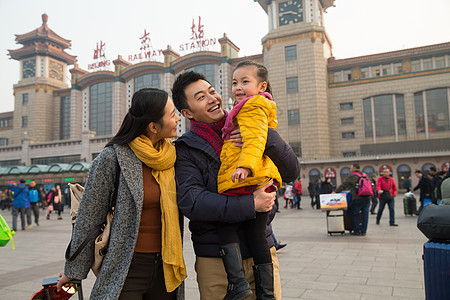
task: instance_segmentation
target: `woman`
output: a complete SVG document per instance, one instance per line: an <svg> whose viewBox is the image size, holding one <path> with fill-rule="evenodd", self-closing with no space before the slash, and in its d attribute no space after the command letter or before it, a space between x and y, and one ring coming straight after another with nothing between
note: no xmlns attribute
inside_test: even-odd
<svg viewBox="0 0 450 300"><path fill-rule="evenodd" d="M104 221L110 208L114 191L118 188L114 217L109 242L109 249L92 290L90 299L184 299L184 293L181 285L186 276L186 269L182 254L182 245L174 175L175 149L169 138L176 136L179 117L176 113L174 105L166 92L158 89L142 89L133 95L132 104L117 134L106 146L92 164L81 201L73 231L70 255L75 251L86 236L96 225ZM85 279L93 261L93 243L89 243L73 261L66 261L64 274L57 284L58 289L73 278ZM114 187L116 172L120 172L119 185Z"/></svg>
<svg viewBox="0 0 450 300"><path fill-rule="evenodd" d="M331 178L327 177L323 183L321 184L320 189L320 194L331 194L333 191L333 187L331 182Z"/></svg>

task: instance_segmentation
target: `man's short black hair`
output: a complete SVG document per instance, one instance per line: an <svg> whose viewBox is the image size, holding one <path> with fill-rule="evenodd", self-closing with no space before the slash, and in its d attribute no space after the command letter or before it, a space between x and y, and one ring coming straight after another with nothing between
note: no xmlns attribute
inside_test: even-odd
<svg viewBox="0 0 450 300"><path fill-rule="evenodd" d="M27 181L24 179L20 179L20 183L25 183Z"/></svg>
<svg viewBox="0 0 450 300"><path fill-rule="evenodd" d="M423 174L421 170L415 170L415 173Z"/></svg>
<svg viewBox="0 0 450 300"><path fill-rule="evenodd" d="M358 169L359 171L360 167L359 163L354 163L352 166L356 169Z"/></svg>
<svg viewBox="0 0 450 300"><path fill-rule="evenodd" d="M188 71L190 72L185 72L179 75L176 79L173 85L172 90L172 96L174 104L178 111L181 112L182 109L189 109L185 92L186 87L192 83L196 82L199 80L203 80L208 82L203 74L198 73L193 71Z"/></svg>
<svg viewBox="0 0 450 300"><path fill-rule="evenodd" d="M437 171L435 167L433 166L432 166L428 169L431 171L437 172L435 171Z"/></svg>

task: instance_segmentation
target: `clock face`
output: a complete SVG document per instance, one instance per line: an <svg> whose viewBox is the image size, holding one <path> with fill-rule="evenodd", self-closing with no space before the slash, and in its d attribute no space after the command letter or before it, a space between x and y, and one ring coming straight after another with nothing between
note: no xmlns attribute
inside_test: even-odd
<svg viewBox="0 0 450 300"><path fill-rule="evenodd" d="M55 79L62 81L63 79L63 65L60 63L50 60L49 67L49 77Z"/></svg>
<svg viewBox="0 0 450 300"><path fill-rule="evenodd" d="M35 77L36 62L35 59L30 59L32 60L27 60L23 62L23 78Z"/></svg>
<svg viewBox="0 0 450 300"><path fill-rule="evenodd" d="M288 1L280 3L279 3L278 7L279 25L281 26L295 23L302 22L303 20L303 5L302 0L290 0L292 1Z"/></svg>

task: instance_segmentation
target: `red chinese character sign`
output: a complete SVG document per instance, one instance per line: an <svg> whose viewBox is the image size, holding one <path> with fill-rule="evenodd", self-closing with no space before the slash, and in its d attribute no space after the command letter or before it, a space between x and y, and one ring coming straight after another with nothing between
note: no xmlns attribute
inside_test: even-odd
<svg viewBox="0 0 450 300"><path fill-rule="evenodd" d="M336 176L336 171L332 168L327 168L324 173L325 178L335 178Z"/></svg>
<svg viewBox="0 0 450 300"><path fill-rule="evenodd" d="M106 43L102 41L96 43L96 48L94 48L94 53L93 55L94 63L88 64L88 70L97 70L95 69L109 70L110 64L111 66L110 60L106 59L105 51L106 47Z"/></svg>
<svg viewBox="0 0 450 300"><path fill-rule="evenodd" d="M442 171L447 172L449 171L450 167L450 163L448 162L447 162L443 164L441 168Z"/></svg>
<svg viewBox="0 0 450 300"><path fill-rule="evenodd" d="M192 21L192 25L190 27L190 42L184 43L179 45L179 51L184 52L210 51L209 47L216 46L217 42L216 38L205 38L204 25L202 24L202 20L199 15L197 23L195 17Z"/></svg>
<svg viewBox="0 0 450 300"><path fill-rule="evenodd" d="M385 169L389 169L390 174L392 175L392 168L388 165L384 164L380 167L379 172L381 174L382 174L384 170Z"/></svg>
<svg viewBox="0 0 450 300"><path fill-rule="evenodd" d="M140 49L139 47L140 52L138 53L128 55L128 61L132 62L141 61L158 61L162 62L164 58L163 55L163 50L162 49L158 49L158 50L153 49L150 36L150 32L148 32L145 28L144 31L143 35L139 37L140 43Z"/></svg>

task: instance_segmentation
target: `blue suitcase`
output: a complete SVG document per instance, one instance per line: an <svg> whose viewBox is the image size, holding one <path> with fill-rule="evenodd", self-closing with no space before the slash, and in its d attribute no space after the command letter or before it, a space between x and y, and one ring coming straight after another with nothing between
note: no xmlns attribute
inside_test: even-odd
<svg viewBox="0 0 450 300"><path fill-rule="evenodd" d="M427 300L435 300L450 299L450 242L429 241L424 244L423 256L424 266L425 292Z"/></svg>

